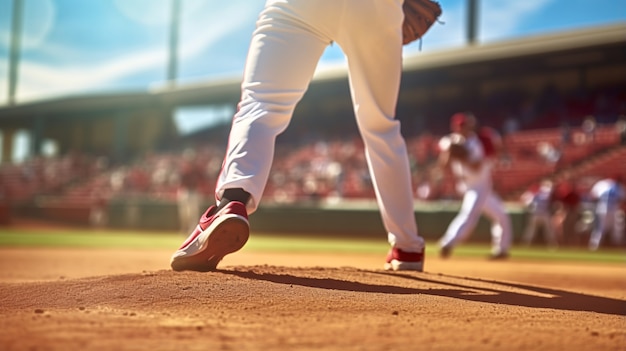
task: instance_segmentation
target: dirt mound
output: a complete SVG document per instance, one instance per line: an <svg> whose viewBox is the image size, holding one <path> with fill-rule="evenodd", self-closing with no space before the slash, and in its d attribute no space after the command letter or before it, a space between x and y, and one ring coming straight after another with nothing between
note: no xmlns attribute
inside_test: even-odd
<svg viewBox="0 0 626 351"><path fill-rule="evenodd" d="M345 267L291 267L263 265L237 265L206 273L184 272L180 273L164 270L38 282L6 282L0 284L0 350L276 350L390 350L396 348L439 350L529 350L584 349L622 350L626 342L626 304L624 299L523 283L481 279L434 273L391 273L380 270Z"/></svg>

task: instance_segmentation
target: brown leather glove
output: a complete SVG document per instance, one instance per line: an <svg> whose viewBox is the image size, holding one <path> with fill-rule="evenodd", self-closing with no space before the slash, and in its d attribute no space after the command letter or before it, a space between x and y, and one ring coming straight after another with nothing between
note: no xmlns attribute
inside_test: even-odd
<svg viewBox="0 0 626 351"><path fill-rule="evenodd" d="M442 13L442 10L438 2L430 0L405 0L403 6L404 16L405 16L402 28L403 34L403 45L410 43L422 37L439 17Z"/></svg>

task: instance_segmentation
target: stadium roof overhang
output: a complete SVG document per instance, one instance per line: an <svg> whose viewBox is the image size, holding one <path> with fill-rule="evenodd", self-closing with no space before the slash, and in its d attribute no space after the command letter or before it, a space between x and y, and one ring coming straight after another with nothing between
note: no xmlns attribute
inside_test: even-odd
<svg viewBox="0 0 626 351"><path fill-rule="evenodd" d="M626 24L621 23L608 26L552 34L548 34L428 53L418 53L404 58L404 76L409 77L419 75L423 80L405 79L412 84L428 84L432 79L457 81L468 75L490 76L523 70L533 72L567 66L624 64L626 60ZM42 116L48 117L63 116L69 114L87 115L126 109L165 107L190 104L206 104L230 102L236 103L240 95L240 78L232 78L182 86L144 91L118 92L102 94L72 96L21 103L16 105L0 107L0 126L26 122L25 119ZM334 93L338 90L345 91L347 72L345 66L317 71L307 94L314 96L327 96Z"/></svg>
<svg viewBox="0 0 626 351"><path fill-rule="evenodd" d="M545 34L481 45L473 45L459 49L444 50L422 55L418 54L404 59L404 67L406 71L421 70L426 70L461 65L494 61L515 59L525 62L528 57L542 56L546 60L550 60L549 64L553 65L562 64L578 64L600 62L605 58L597 51L601 51L608 47L626 48L626 23L615 25L550 34ZM625 60L626 53L622 50L623 55L618 59ZM572 56L572 52L579 52L577 56Z"/></svg>
<svg viewBox="0 0 626 351"><path fill-rule="evenodd" d="M515 78L522 75L550 72L560 69L617 65L623 67L626 63L626 22L612 25L550 34L545 34L485 44L479 44L458 48L410 55L404 58L403 67L403 87L429 86L433 83L443 84L448 83L456 83L475 78ZM318 85L325 81L336 82L347 75L344 68L318 74L316 82Z"/></svg>

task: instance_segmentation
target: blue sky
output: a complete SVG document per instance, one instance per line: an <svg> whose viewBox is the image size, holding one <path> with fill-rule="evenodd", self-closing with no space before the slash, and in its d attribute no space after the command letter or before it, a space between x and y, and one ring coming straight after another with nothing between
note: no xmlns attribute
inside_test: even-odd
<svg viewBox="0 0 626 351"><path fill-rule="evenodd" d="M17 103L68 95L133 90L144 90L162 86L166 78L168 31L170 0L24 0L25 4L19 84L17 92ZM179 80L181 84L226 78L238 78L241 74L251 33L257 16L265 0L182 0L182 22L179 52ZM521 37L626 22L626 0L480 0L479 39L481 44ZM405 47L405 55L419 55L438 50L465 45L466 0L441 0L444 25L436 24L423 40L421 52L418 42ZM0 0L0 105L7 104L8 82L8 54L10 27L13 0ZM340 48L333 46L326 51L319 68L344 64Z"/></svg>

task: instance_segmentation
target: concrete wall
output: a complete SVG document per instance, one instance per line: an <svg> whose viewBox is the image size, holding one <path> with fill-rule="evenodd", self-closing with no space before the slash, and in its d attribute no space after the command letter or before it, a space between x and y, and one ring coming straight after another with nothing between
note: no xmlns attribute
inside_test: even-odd
<svg viewBox="0 0 626 351"><path fill-rule="evenodd" d="M330 205L314 203L302 203L290 205L263 205L250 218L252 232L286 234L309 234L348 237L386 237L376 203L368 202L346 203ZM158 202L139 199L113 202L107 207L108 227L119 229L133 229L163 231L177 231L181 227L179 223L176 204L171 202ZM421 235L430 240L438 239L456 214L460 204L456 202L435 202L431 203L415 203L415 215ZM35 211L30 211L45 219L69 221L78 225L89 225L88 212L83 208L39 208ZM512 219L515 237L520 238L525 221L525 213L521 207L510 203L507 207ZM489 240L489 222L482 217L470 240L475 241ZM210 204L203 204L202 211Z"/></svg>

